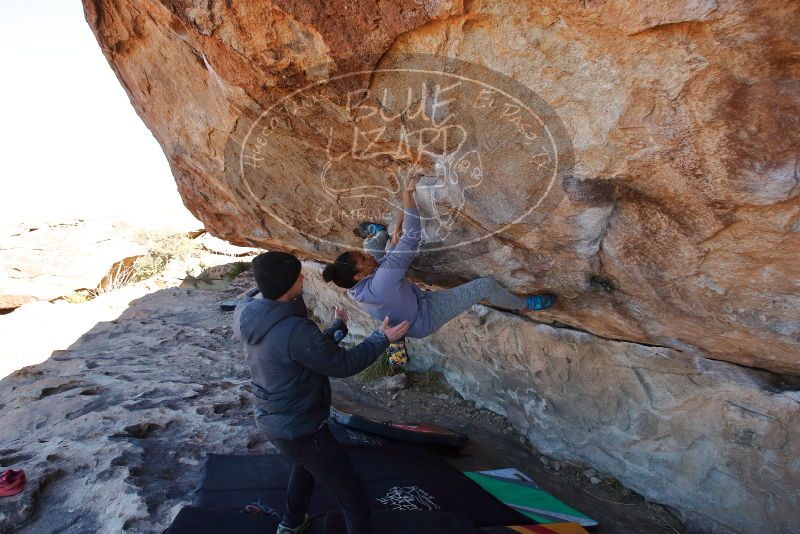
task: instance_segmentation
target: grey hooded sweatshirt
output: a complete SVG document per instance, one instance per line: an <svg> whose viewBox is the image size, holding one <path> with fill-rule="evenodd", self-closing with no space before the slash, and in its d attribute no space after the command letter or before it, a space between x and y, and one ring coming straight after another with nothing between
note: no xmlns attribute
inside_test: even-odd
<svg viewBox="0 0 800 534"><path fill-rule="evenodd" d="M347 333L346 325L338 320L323 332L308 318L307 309L301 297L285 302L247 297L238 304L234 313L234 335L244 343L246 361L250 370L255 397L255 416L257 427L271 439L292 439L315 432L329 416L331 400L329 377L346 377L356 374L373 363L388 347L389 341L381 331L374 333L352 349L346 349L337 345Z"/></svg>

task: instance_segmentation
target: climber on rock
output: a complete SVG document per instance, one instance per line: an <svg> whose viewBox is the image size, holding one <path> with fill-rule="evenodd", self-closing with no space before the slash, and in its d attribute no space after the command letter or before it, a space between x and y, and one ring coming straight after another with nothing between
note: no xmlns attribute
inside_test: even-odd
<svg viewBox="0 0 800 534"><path fill-rule="evenodd" d="M433 333L478 302L486 300L492 306L515 310L541 310L551 307L556 302L556 296L549 293L524 296L515 295L504 288L492 278L483 277L453 288L439 291L424 291L406 278L406 272L416 255L421 237L420 217L414 194L420 174L409 180L403 193L403 208L396 219L392 239L389 240L387 229L375 223L363 223L360 228L362 232L374 235L364 241L364 252L345 252L324 268L323 279L346 289L349 297L356 302L375 320L388 316L391 322L406 321L410 324L408 337L423 338ZM389 349L389 359L392 366L403 367L409 362L404 339L392 344Z"/></svg>
<svg viewBox="0 0 800 534"><path fill-rule="evenodd" d="M333 325L323 332L310 320L302 297L303 283L300 260L285 252L267 252L256 257L252 263L254 277L263 299L248 296L237 305L234 315L234 334L244 343L246 359L251 375L255 398L255 417L258 428L294 463L288 487L284 515L276 534L297 534L306 531L310 522L307 513L315 480L340 504L350 534L372 534L369 502L364 485L341 446L332 436L326 424L330 412L331 391L328 377L346 377L356 374L370 365L384 352L390 343L403 338L410 326L406 320L391 328L387 316L378 330L350 350L337 345L347 333L347 312L336 308Z"/></svg>

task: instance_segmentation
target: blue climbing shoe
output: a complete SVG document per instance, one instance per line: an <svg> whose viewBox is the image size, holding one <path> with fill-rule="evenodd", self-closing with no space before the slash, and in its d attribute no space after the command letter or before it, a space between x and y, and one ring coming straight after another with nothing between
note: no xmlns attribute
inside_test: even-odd
<svg viewBox="0 0 800 534"><path fill-rule="evenodd" d="M361 222L356 230L357 234L364 238L380 233L382 231L387 231L387 227L381 224L373 222Z"/></svg>
<svg viewBox="0 0 800 534"><path fill-rule="evenodd" d="M543 310L549 308L555 304L557 298L555 294L545 293L544 294L532 295L527 296L527 306L528 310L535 311Z"/></svg>

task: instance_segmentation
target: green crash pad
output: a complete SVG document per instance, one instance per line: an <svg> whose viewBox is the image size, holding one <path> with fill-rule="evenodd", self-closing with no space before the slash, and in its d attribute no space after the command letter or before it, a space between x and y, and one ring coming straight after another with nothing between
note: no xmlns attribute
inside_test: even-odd
<svg viewBox="0 0 800 534"><path fill-rule="evenodd" d="M573 522L586 527L599 525L596 521L565 504L539 487L533 480L514 468L508 468L489 471L473 472L465 472L464 474L479 485L486 491L505 504L538 522L543 524L567 522Z"/></svg>

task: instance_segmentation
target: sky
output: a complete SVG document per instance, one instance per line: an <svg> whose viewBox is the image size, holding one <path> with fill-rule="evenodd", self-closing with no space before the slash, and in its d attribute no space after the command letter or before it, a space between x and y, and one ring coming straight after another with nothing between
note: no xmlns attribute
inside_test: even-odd
<svg viewBox="0 0 800 534"><path fill-rule="evenodd" d="M0 48L3 52L0 79L0 156L0 224L13 224L45 219L63 219L74 217L117 216L131 218L184 210L166 159L157 142L133 109L124 90L103 55L85 19L81 0L3 0L0 4Z"/></svg>

